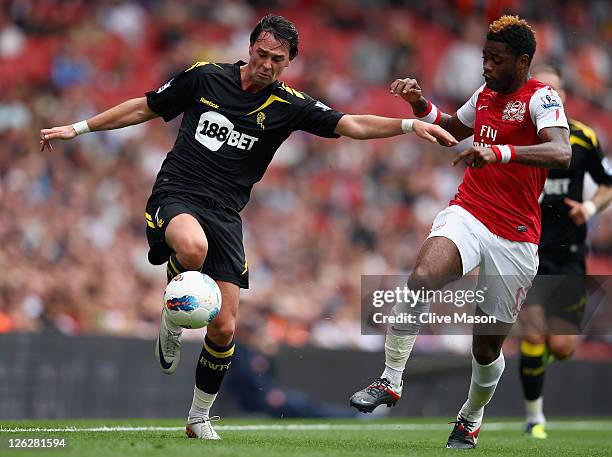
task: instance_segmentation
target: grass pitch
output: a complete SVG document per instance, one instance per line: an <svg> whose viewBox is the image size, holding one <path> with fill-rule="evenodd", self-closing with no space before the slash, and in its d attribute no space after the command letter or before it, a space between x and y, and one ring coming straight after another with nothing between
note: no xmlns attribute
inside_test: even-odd
<svg viewBox="0 0 612 457"><path fill-rule="evenodd" d="M451 426L446 424L447 419L421 419L404 418L379 420L222 420L214 425L223 440L215 442L187 439L184 433L184 420L72 420L50 421L0 421L0 456L76 456L81 457L104 456L178 456L182 457L197 456L285 457L298 456L434 456L454 454L458 451L444 449ZM573 419L549 420L547 441L534 440L523 435L523 422L491 418L484 423L477 449L473 451L459 451L484 456L608 456L612 456L612 419ZM65 438L66 447L54 449L23 449L9 448L9 440L17 438Z"/></svg>

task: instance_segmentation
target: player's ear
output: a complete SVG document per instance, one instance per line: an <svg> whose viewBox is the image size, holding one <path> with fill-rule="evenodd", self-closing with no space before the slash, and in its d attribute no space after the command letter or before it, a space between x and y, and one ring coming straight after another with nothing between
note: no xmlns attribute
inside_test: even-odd
<svg viewBox="0 0 612 457"><path fill-rule="evenodd" d="M526 71L524 72L529 72L530 62L531 64L530 59L528 55L527 54L523 54L519 56L519 63L520 69Z"/></svg>

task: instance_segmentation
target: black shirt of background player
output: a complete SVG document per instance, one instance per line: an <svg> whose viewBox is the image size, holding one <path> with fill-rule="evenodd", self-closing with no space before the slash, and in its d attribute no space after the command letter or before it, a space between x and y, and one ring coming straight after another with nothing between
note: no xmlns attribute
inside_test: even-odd
<svg viewBox="0 0 612 457"><path fill-rule="evenodd" d="M539 248L539 253L578 259L583 258L586 252L586 245L587 225L577 226L568 216L570 208L562 201L567 197L576 201L582 202L584 178L585 172L588 172L597 184L612 185L612 171L603 154L597 138L593 130L577 121L569 120L570 140L572 147L572 156L570 169L550 169L541 200L542 222L542 230Z"/></svg>
<svg viewBox="0 0 612 457"><path fill-rule="evenodd" d="M175 77L157 90L146 93L148 106L167 122L184 112L177 140L163 163L153 188L153 193L170 192L208 197L231 209L241 211L249 200L252 186L261 179L277 150L293 131L301 130L323 137L336 138L340 136L333 132L343 114L277 81L255 94L242 90L240 66L246 64L240 61L234 64L221 64L200 62Z"/></svg>

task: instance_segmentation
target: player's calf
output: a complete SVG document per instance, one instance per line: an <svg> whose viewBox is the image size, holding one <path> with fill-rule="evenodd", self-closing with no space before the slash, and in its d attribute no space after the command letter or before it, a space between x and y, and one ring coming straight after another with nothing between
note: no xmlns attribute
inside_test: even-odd
<svg viewBox="0 0 612 457"><path fill-rule="evenodd" d="M519 362L520 376L525 400L526 418L527 426L526 431L530 434L535 425L545 423L542 404L542 396L547 360L549 359L546 344L542 343L538 344L534 344L524 339L520 345L520 350L521 354Z"/></svg>

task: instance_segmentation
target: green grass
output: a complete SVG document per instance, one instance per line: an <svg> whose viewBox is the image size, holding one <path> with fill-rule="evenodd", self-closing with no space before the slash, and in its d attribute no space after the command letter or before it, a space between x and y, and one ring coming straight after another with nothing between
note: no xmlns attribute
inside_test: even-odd
<svg viewBox="0 0 612 457"><path fill-rule="evenodd" d="M507 422L493 417L484 423L477 451L456 451L443 449L451 426L445 424L445 419L403 419L365 420L221 420L216 427L223 439L218 442L205 442L186 438L183 430L184 420L73 420L51 421L0 421L0 456L55 456L62 455L83 457L100 456L160 456L169 457L210 456L266 457L315 456L430 456L447 455L457 452L471 452L480 456L551 456L558 457L581 456L612 456L612 419L577 419L549 420L549 439L538 441L524 437L521 423L515 420ZM67 438L67 447L58 450L24 450L8 449L8 438ZM103 431L85 430L99 427L156 427L161 428L135 431ZM62 429L70 427L78 431L33 431L32 428L49 429ZM16 428L23 428L29 431L8 432Z"/></svg>

